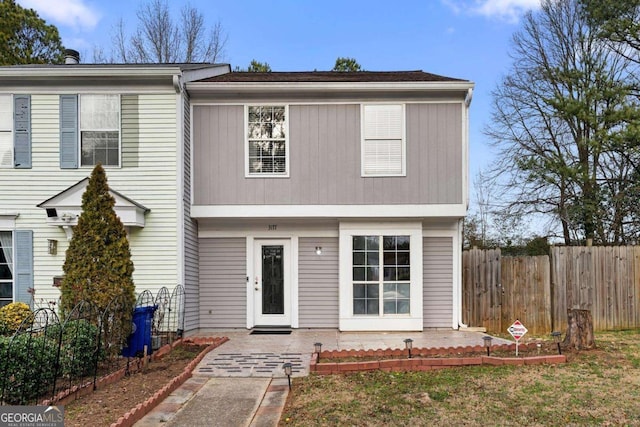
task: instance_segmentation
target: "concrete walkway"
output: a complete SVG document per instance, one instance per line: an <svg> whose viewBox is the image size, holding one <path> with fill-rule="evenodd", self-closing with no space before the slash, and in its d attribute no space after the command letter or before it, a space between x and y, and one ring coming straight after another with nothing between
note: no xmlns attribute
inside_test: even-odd
<svg viewBox="0 0 640 427"><path fill-rule="evenodd" d="M296 377L309 375L309 364L315 342L322 342L322 350L356 350L404 348L404 339L412 338L414 348L432 348L482 345L483 333L477 332L445 330L441 331L409 332L342 332L335 330L295 330L289 335L250 335L249 331L241 330L200 332L204 336L227 336L229 341L207 354L193 372L193 376L134 426L138 427L167 426L177 427L188 426L228 426L232 427L257 426L262 427L277 426L288 394L288 384L282 368L283 363L291 362L294 367L292 376ZM509 343L505 340L494 338L494 344Z"/></svg>

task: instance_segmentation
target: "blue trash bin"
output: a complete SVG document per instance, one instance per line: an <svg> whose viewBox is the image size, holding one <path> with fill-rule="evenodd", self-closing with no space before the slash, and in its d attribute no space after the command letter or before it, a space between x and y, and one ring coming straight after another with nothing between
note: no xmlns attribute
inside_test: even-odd
<svg viewBox="0 0 640 427"><path fill-rule="evenodd" d="M132 332L127 341L127 347L123 348L122 355L126 357L142 357L144 354L144 347L147 346L147 353L149 356L152 352L151 338L153 315L158 306L154 305L155 306L148 306L136 307L133 313L132 320Z"/></svg>

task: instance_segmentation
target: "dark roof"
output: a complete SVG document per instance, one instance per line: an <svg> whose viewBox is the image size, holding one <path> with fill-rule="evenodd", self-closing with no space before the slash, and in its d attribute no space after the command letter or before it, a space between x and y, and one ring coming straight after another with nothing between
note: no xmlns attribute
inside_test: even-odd
<svg viewBox="0 0 640 427"><path fill-rule="evenodd" d="M378 72L368 71L348 72L326 71L300 72L232 72L209 78L198 80L198 82L274 82L278 83L289 82L436 82L467 81L467 80L452 78L424 72L417 69L417 71L396 71Z"/></svg>
<svg viewBox="0 0 640 427"><path fill-rule="evenodd" d="M182 70L185 71L204 69L211 67L229 65L225 63L80 63L78 64L26 64L3 66L1 68L12 69L10 68L19 69L65 69L67 68L72 69L95 68L142 68L140 67L149 68L178 67Z"/></svg>

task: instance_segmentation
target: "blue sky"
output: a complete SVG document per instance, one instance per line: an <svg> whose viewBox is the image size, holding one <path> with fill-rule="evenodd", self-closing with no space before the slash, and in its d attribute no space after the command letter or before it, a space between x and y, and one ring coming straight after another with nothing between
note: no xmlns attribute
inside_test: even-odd
<svg viewBox="0 0 640 427"><path fill-rule="evenodd" d="M371 71L418 70L471 80L476 83L470 118L470 177L489 165L493 157L482 130L490 118L491 92L510 66L508 51L512 35L519 27L519 19L526 11L539 7L539 0L404 0L394 2L384 1L332 0L314 1L308 0L227 0L221 1L191 0L190 4L202 12L210 25L220 21L228 37L224 62L244 67L253 59L269 63L273 71L329 70L339 56L356 58L363 68ZM80 51L83 62L91 62L94 46L110 47L114 24L122 17L130 30L136 22L136 12L144 0L16 0L24 7L34 8L47 22L58 26L64 46ZM173 0L168 2L178 18L180 9L187 1Z"/></svg>

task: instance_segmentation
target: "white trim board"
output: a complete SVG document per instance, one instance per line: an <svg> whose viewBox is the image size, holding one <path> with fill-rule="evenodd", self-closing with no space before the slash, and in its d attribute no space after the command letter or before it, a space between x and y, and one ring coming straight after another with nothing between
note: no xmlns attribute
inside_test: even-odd
<svg viewBox="0 0 640 427"><path fill-rule="evenodd" d="M412 218L435 217L458 219L466 216L466 206L463 202L459 204L404 204L382 205L191 205L191 218L393 218Z"/></svg>

